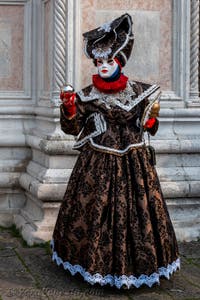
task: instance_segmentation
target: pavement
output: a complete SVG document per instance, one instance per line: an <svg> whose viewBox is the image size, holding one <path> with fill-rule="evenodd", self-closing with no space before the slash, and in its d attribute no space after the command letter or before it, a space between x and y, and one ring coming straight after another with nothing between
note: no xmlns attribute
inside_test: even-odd
<svg viewBox="0 0 200 300"><path fill-rule="evenodd" d="M200 240L187 243L185 242L179 243L179 247L181 255L181 270L174 274L170 280L162 279L159 286L153 286L152 288L142 287L138 289L134 288L129 290L119 290L110 287L92 286L83 281L79 278L70 276L62 267L58 267L55 263L51 261L51 255L49 243L32 247L28 247L22 239L15 227L7 229L0 227L0 300L6 300L10 299L17 300L35 300L42 299L62 300L66 299L75 300L101 300L105 299L114 300L149 300L172 300L195 300L200 299Z"/></svg>

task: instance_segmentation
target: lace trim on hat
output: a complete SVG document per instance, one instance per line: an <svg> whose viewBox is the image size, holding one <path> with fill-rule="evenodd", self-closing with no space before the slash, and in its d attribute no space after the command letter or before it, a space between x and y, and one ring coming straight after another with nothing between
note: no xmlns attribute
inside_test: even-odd
<svg viewBox="0 0 200 300"><path fill-rule="evenodd" d="M73 277L76 273L80 273L84 279L86 281L92 285L96 283L100 284L102 286L108 284L111 286L116 286L119 290L122 286L126 286L128 289L133 286L137 288L143 285L147 285L148 287L152 287L152 285L156 283L159 284L161 275L169 279L172 274L178 269L180 269L180 258L179 258L171 264L166 267L162 267L158 268L158 272L155 272L148 276L144 274L140 275L138 278L132 275L128 276L124 275L119 276L110 274L103 276L101 274L97 273L93 275L85 270L86 269L79 265L73 265L68 262L63 262L62 258L59 257L57 253L54 249L54 241L52 238L51 242L52 254L52 261L56 261L57 265L62 265L64 269L69 271Z"/></svg>
<svg viewBox="0 0 200 300"><path fill-rule="evenodd" d="M110 48L106 49L106 50L99 48L95 49L92 50L92 54L93 54L95 59L100 58L108 59L109 55L112 53L112 49Z"/></svg>
<svg viewBox="0 0 200 300"><path fill-rule="evenodd" d="M104 30L106 32L110 32L111 30L111 22L107 22L107 23L102 24L98 30L99 31Z"/></svg>

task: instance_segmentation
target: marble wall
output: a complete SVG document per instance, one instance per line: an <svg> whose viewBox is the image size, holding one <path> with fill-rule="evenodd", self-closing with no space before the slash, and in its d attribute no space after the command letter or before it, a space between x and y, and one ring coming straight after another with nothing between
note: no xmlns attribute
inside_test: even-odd
<svg viewBox="0 0 200 300"><path fill-rule="evenodd" d="M82 32L88 31L127 12L132 16L134 24L133 27L134 29L135 41L132 55L125 69L126 74L135 79L150 82L158 82L163 90L170 90L172 83L171 73L172 63L172 1L168 0L160 1L106 1L85 0L87 1L81 1ZM94 72L94 68L91 67L92 63L82 54L82 70L84 70L82 78L82 86L86 85L90 83L90 75Z"/></svg>
<svg viewBox="0 0 200 300"><path fill-rule="evenodd" d="M10 91L14 90L18 91L23 90L23 73L24 39L24 5L5 5L1 6L0 13L0 90L4 90Z"/></svg>
<svg viewBox="0 0 200 300"><path fill-rule="evenodd" d="M189 97L190 81L190 1L160 0L107 0L0 0L0 224L8 226L15 223L29 244L50 239L60 204L77 155L72 149L74 138L61 132L59 121L59 89L61 84L68 80L73 83L77 90L91 83L91 76L95 71L93 63L84 56L82 34L126 12L133 17L134 25L135 43L130 60L124 70L133 79L160 84L162 91L160 121L160 129L151 142L157 152L157 167L163 190L179 240L190 240L198 238L200 231L199 221L200 215L200 162L198 158L200 151L200 103L199 98L192 102Z"/></svg>
<svg viewBox="0 0 200 300"><path fill-rule="evenodd" d="M26 146L25 130L31 125L33 118L33 111L31 95L32 93L30 82L31 82L31 62L30 58L31 50L31 20L30 7L31 1L25 0L23 1L0 1L0 224L10 226L14 221L14 215L19 214L20 210L26 202L26 198L23 190L19 183L20 174L24 171L31 156L31 150Z"/></svg>

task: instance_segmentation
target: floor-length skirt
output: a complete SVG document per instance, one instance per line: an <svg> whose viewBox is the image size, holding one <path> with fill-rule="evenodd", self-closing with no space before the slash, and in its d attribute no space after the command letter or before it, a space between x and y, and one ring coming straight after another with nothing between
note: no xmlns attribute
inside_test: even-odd
<svg viewBox="0 0 200 300"><path fill-rule="evenodd" d="M134 148L124 155L119 156L94 150L87 145L80 154L71 175L65 195L59 211L51 243L53 253L52 258L57 264L62 266L72 274L80 273L85 280L91 284L98 283L102 285L109 284L118 288L123 286L132 287L139 287L144 284L150 287L155 283L159 283L160 276L168 277L180 267L180 263L177 243L174 231L162 193L155 168L149 162L146 147Z"/></svg>

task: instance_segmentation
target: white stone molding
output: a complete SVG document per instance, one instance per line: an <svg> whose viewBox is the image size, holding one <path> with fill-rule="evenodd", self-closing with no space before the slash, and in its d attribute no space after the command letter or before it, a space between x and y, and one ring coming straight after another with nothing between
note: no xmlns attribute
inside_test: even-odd
<svg viewBox="0 0 200 300"><path fill-rule="evenodd" d="M32 11L32 51L31 55L32 65L32 72L31 70L32 76L32 102L35 106L39 95L39 89L40 87L39 82L40 78L38 74L39 74L39 65L38 61L39 51L39 41L40 41L38 37L41 33L40 15L41 8L40 1L41 0L33 0ZM36 107L32 106L32 112L34 113L33 109Z"/></svg>
<svg viewBox="0 0 200 300"><path fill-rule="evenodd" d="M38 69L37 76L38 74L38 79L37 83L38 87L37 104L43 106L49 106L50 104L51 94L51 90L46 91L45 89L45 85L44 81L45 77L45 63L44 58L45 52L45 31L47 31L47 28L45 28L45 5L49 2L50 6L51 6L50 10L51 18L53 21L53 5L51 0L38 0L39 2L39 6L37 9L37 16L34 17L36 18L37 17L37 21L38 21L35 26L37 27L36 31L37 31L38 54L37 59L38 57ZM49 45L46 45L48 47L49 55L53 56L53 23L52 21L49 25L48 32L49 38L50 40ZM53 62L53 58L51 56L50 63L49 68L50 68L49 72L50 80L52 81L53 72L52 67ZM51 44L51 48L50 50L50 46Z"/></svg>
<svg viewBox="0 0 200 300"><path fill-rule="evenodd" d="M199 48L199 35L200 31L199 24L199 15L200 11L199 9L200 1L198 0L191 0L191 30L190 51L190 101L193 102L199 102L199 107L200 105L199 90L199 75L200 77L199 70L199 55L200 57Z"/></svg>
<svg viewBox="0 0 200 300"><path fill-rule="evenodd" d="M32 88L32 76L31 72L32 68L32 61L31 57L32 53L31 51L32 45L32 10L33 0L17 0L13 1L9 0L4 1L0 0L0 6L3 5L11 5L9 6L23 5L24 7L24 44L23 71L23 90L21 91L13 91L15 90L9 91L0 91L0 100L5 100L5 98L8 104L10 99L11 100L13 105L13 99L16 103L20 103L17 101L24 100L31 100L32 98L31 92Z"/></svg>
<svg viewBox="0 0 200 300"><path fill-rule="evenodd" d="M1 0L0 3L2 5L21 5L30 0Z"/></svg>
<svg viewBox="0 0 200 300"><path fill-rule="evenodd" d="M200 218L199 201L197 198L192 198L188 199L187 197L183 198L179 198L171 200L167 200L167 204L173 223L176 234L177 239L180 241L189 241L196 240L200 235L200 221L199 223Z"/></svg>
<svg viewBox="0 0 200 300"><path fill-rule="evenodd" d="M182 102L182 105L185 106L189 98L190 78L190 1L186 0L176 1L178 0L173 0L173 43L172 47L173 51L173 61L172 74L173 90L175 94L179 97Z"/></svg>
<svg viewBox="0 0 200 300"><path fill-rule="evenodd" d="M79 0L75 0L73 1L67 0L67 27L66 31L67 39L66 44L67 54L66 61L67 65L66 72L66 80L71 84L74 86L75 90L79 90L80 88L81 77L80 70L81 55L82 51L81 46L81 38L82 40L81 31L81 1Z"/></svg>
<svg viewBox="0 0 200 300"><path fill-rule="evenodd" d="M32 19L32 0L26 0L25 8L24 23L24 71L23 69L24 77L24 86L25 94L31 97L31 84L32 76L31 72L32 68L32 54L31 50L32 42L32 25L31 27Z"/></svg>

